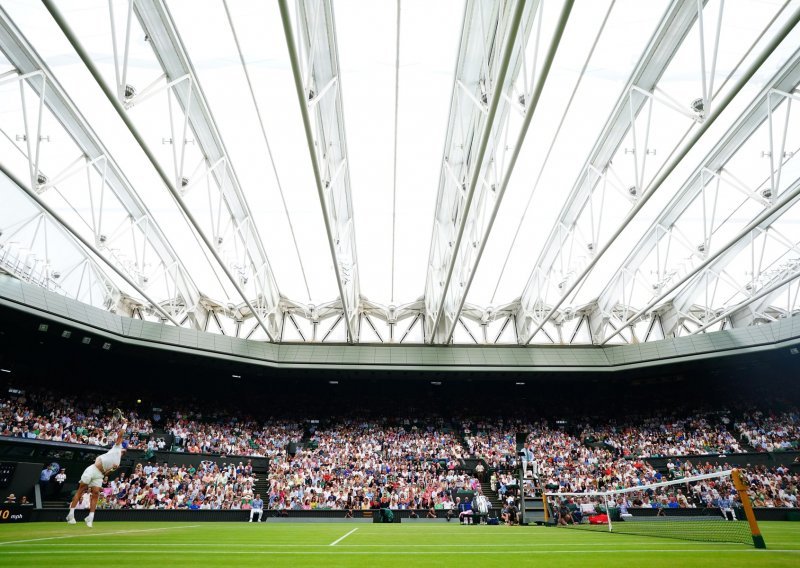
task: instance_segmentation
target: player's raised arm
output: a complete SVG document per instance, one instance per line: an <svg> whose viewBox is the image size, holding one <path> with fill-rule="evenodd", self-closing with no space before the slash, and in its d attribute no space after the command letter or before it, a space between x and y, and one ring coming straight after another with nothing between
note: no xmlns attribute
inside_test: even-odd
<svg viewBox="0 0 800 568"><path fill-rule="evenodd" d="M117 437L115 443L116 446L122 445L123 439L125 434L127 430L127 421L122 420L124 421L123 422L118 432Z"/></svg>

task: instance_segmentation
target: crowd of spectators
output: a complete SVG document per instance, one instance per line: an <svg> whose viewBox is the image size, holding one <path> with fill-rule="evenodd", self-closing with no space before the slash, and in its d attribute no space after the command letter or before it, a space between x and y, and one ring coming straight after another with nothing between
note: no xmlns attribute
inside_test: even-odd
<svg viewBox="0 0 800 568"><path fill-rule="evenodd" d="M97 446L108 446L116 434L115 429L116 422L113 416L113 408L111 404L87 403L77 397L58 396L48 392L36 392L13 398L7 397L0 400L0 435L12 437L75 443ZM136 412L130 411L127 416L131 449L146 449L152 430L152 425L149 419L139 417Z"/></svg>
<svg viewBox="0 0 800 568"><path fill-rule="evenodd" d="M586 419L572 424L501 419L421 418L416 422L406 419L332 419L309 436L297 420L266 419L242 413L205 412L177 407L151 420L136 413L134 405L127 405L129 447L142 450L167 450L235 457L266 457L270 463L269 492L264 497L268 509L282 510L395 508L401 509L453 510L459 491L478 491L479 479L491 478L492 487L504 501L510 487L515 487L514 471L521 460L539 491L572 492L627 488L711 471L722 466L709 464L708 458L750 451L777 451L797 449L800 438L800 415L796 409L773 413L758 411L729 413L677 411L673 414ZM141 465L129 476L112 479L104 488L102 506L145 508L246 508L253 495L253 470L244 464L218 466L205 461L197 471L192 466ZM69 397L42 390L0 398L0 436L109 446L117 423L112 414L116 401L97 403L102 397ZM753 467L747 470L753 504L766 507L788 507L797 505L798 475L784 468ZM678 492L656 496L656 506L697 506L697 495ZM464 458L482 457L491 473L464 470ZM658 472L647 461L655 457L670 457L666 472ZM516 453L516 433L529 432L522 454ZM153 436L153 421L165 430L167 439ZM288 455L286 446L303 438L295 455ZM636 507L636 493L626 498Z"/></svg>
<svg viewBox="0 0 800 568"><path fill-rule="evenodd" d="M454 433L435 425L419 426L408 423L396 426L371 421L345 420L317 430L305 449L300 449L295 455L281 454L275 456L270 463L268 508L281 510L344 509L349 510L379 508L402 509L452 509L454 495L460 490L479 490L479 481L474 477L457 469L465 450Z"/></svg>
<svg viewBox="0 0 800 568"><path fill-rule="evenodd" d="M588 445L580 438L560 429L548 427L544 424L540 424L531 430L526 448L533 459L531 466L533 473L540 481L540 485L549 491L576 492L606 490L612 488L622 488L660 481L660 474L646 462L640 459L627 459L606 447L601 445L595 447Z"/></svg>
<svg viewBox="0 0 800 568"><path fill-rule="evenodd" d="M482 421L473 422L464 420L461 425L463 430L465 441L470 454L484 459L489 467L498 470L512 468L516 462L515 443L516 432L523 432L530 431L531 425L518 421L505 422L501 419L493 423Z"/></svg>
<svg viewBox="0 0 800 568"><path fill-rule="evenodd" d="M124 472L114 479L105 480L98 504L98 508L115 509L197 509L206 510L249 509L254 495L253 487L256 480L250 462L225 463L220 466L212 461L204 461L197 467L191 465L137 464L133 472L127 477Z"/></svg>
<svg viewBox="0 0 800 568"><path fill-rule="evenodd" d="M746 450L729 429L730 420L725 416L718 417L713 415L695 414L690 416L680 417L660 415L637 418L629 417L624 421L611 421L605 425L587 424L581 426L581 438L588 442L599 441L612 448L620 455L640 457L677 456L740 453Z"/></svg>
<svg viewBox="0 0 800 568"><path fill-rule="evenodd" d="M741 420L736 422L735 426L747 442L751 446L757 451L769 452L774 451L796 450L800 445L800 412L796 410L775 414L769 414L759 411L755 411L744 415Z"/></svg>
<svg viewBox="0 0 800 568"><path fill-rule="evenodd" d="M211 454L271 457L284 451L289 441L301 439L304 429L299 423L271 420L262 423L254 420L240 421L234 417L221 417L203 421L202 415L190 418L177 413L176 419L167 422L168 432L174 437L173 450L191 453L207 453Z"/></svg>
<svg viewBox="0 0 800 568"><path fill-rule="evenodd" d="M745 478L749 485L751 498L754 507L798 507L798 494L800 490L800 474L791 472L788 468L781 466L768 468L764 466L759 466L745 470Z"/></svg>
<svg viewBox="0 0 800 568"><path fill-rule="evenodd" d="M619 457L640 457L716 455L752 451L778 451L800 448L800 412L793 410L777 413L757 411L738 412L732 420L727 413L691 412L638 416L628 413L625 418L595 419L571 427L570 431L586 445L602 444ZM160 424L173 438L171 446L162 438L152 438L153 423L129 406L127 413L130 442L132 449L167 450L224 455L272 457L283 451L288 443L302 437L303 427L295 421L242 416L235 412L206 414L196 409L179 408L165 414L165 421ZM112 411L117 402L96 403L104 397L79 397L58 395L48 391L35 391L0 399L0 435L102 446L110 444L109 434L114 428ZM515 433L560 430L521 420L485 419L472 421L455 417L453 422L460 424L463 436L452 439L451 452L483 458L489 468L502 469L516 465Z"/></svg>

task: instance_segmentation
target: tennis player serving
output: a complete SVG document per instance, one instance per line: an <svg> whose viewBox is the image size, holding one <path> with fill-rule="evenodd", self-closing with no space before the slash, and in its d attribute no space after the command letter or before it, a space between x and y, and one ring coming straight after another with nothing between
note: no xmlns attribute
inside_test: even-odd
<svg viewBox="0 0 800 568"><path fill-rule="evenodd" d="M117 408L113 415L122 422L114 445L110 450L96 458L93 464L87 467L81 476L79 487L70 505L69 515L65 518L69 524L76 524L74 513L78 503L86 492L90 491L90 499L89 514L85 520L87 526L91 528L93 525L94 515L104 476L119 467L122 455L128 447L128 442L123 440L127 426L127 422L123 420L123 413Z"/></svg>

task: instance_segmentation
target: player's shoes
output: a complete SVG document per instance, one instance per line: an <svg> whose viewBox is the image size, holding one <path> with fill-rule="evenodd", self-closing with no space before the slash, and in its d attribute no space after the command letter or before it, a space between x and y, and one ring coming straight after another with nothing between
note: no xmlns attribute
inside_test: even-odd
<svg viewBox="0 0 800 568"><path fill-rule="evenodd" d="M69 515L66 519L67 523L72 525L76 524L76 521L74 517L69 517Z"/></svg>
<svg viewBox="0 0 800 568"><path fill-rule="evenodd" d="M85 522L88 528L92 528L93 524L93 521L88 519L85 519Z"/></svg>

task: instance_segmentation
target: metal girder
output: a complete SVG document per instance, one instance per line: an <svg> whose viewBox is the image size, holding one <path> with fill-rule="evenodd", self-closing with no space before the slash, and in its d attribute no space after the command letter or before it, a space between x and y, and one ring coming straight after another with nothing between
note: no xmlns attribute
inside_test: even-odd
<svg viewBox="0 0 800 568"><path fill-rule="evenodd" d="M5 10L0 7L0 49L19 73L18 80L25 81L58 121L82 154L71 166L50 178L43 174L38 150L31 149L30 139L35 137L34 146L40 143L42 133L25 133L29 146L28 158L31 174L30 189L37 193L43 193L83 169L92 170L101 178L101 192L108 187L127 212L130 230L138 233L158 256L160 273L167 281L173 292L173 298L162 298L161 302L179 299L189 314L195 328L201 328L195 313L199 308L200 294L189 273L151 214L89 124L67 95L48 67L13 22ZM143 258L136 257L133 263L126 263L109 249L114 239L102 230L103 202L101 198L98 214L101 220L91 226L97 255L120 269L137 282L135 289L139 291L146 289L148 281L154 274L146 274ZM72 234L76 233L72 227L67 227ZM159 310L157 302L152 307Z"/></svg>
<svg viewBox="0 0 800 568"><path fill-rule="evenodd" d="M21 280L104 309L112 309L119 304L122 293L76 238L62 225L57 222L42 209L35 200L30 199L37 213L9 226L2 227L0 243L0 270ZM7 175L4 166L0 163L0 190L4 186L26 193L23 182ZM60 247L59 254L50 254L50 248ZM98 297L93 290L99 287L102 296ZM65 244L69 250L64 252ZM77 256L77 261L72 257Z"/></svg>
<svg viewBox="0 0 800 568"><path fill-rule="evenodd" d="M604 251L608 244L600 252L595 233L591 235L589 264L578 277L569 266L561 277L559 289L560 298L552 308L548 303L545 287L549 289L554 264L562 251L562 245L591 201L595 188L601 182L610 161L619 148L632 126L633 122L649 100L647 93L652 91L697 19L698 13L698 2L685 0L670 3L655 32L639 61L594 147L590 153L550 234L521 295L520 312L517 317L518 335L522 344L527 344L559 307ZM635 186L634 194L642 195L643 188Z"/></svg>
<svg viewBox="0 0 800 568"><path fill-rule="evenodd" d="M744 296L743 302L747 305L762 297L764 289L774 287L777 281L788 272L793 273L797 259L786 259L787 255L793 254L800 256L800 244L789 241L773 226L783 214L787 212L800 201L800 192L778 209L773 211L747 233L741 232L712 263L696 272L674 295L671 304L676 312L681 313L693 307L704 311L697 320L705 325L709 320L718 321L717 317L719 313L732 314L731 302L739 297ZM743 256L750 261L750 279L746 282L737 282L726 271L728 264ZM769 242L785 251L779 258L785 261L777 264L763 265L763 251ZM718 290L720 282L728 284L737 291L734 298L718 300ZM796 191L800 180L796 180L786 191ZM761 305L766 308L762 301Z"/></svg>
<svg viewBox="0 0 800 568"><path fill-rule="evenodd" d="M624 321L618 329L606 337L600 344L604 344L633 322L637 321L642 316L671 294L693 279L703 278L705 270L711 270L717 261L725 263L725 258L738 254L751 236L762 232L800 200L800 178L798 178L773 204L758 215L721 248L711 254L700 264L676 281L672 283L645 307L639 310ZM680 305L673 307L677 313L683 313L678 309Z"/></svg>
<svg viewBox="0 0 800 568"><path fill-rule="evenodd" d="M363 322L358 326L359 334L355 342L367 341L371 335L383 343L410 343L407 339L410 331L424 328L425 302L421 299L398 306L389 306L362 299L359 316ZM341 322L344 314L340 300L314 306L310 306L286 299L281 300L281 310L286 316L285 329L295 329L293 341L312 342L343 342L345 335L340 339L330 339L334 330L345 326ZM475 342L480 344L517 343L513 319L518 307L517 301L491 308L486 308L466 303L460 315L459 324L468 333L475 333ZM424 341L424 335L420 333L419 341ZM284 334L282 341L287 340Z"/></svg>
<svg viewBox="0 0 800 568"><path fill-rule="evenodd" d="M720 309L710 310L705 306L694 305L680 311L670 302L662 308L665 325L665 337L676 337L683 328L683 335L692 335L704 332L717 325L737 328L774 321L780 318L795 315L798 311L798 300L800 296L800 288L793 284L800 279L800 260L792 259L773 272L770 277L758 288L747 289L748 296L739 302ZM786 294L786 307L774 305L775 299Z"/></svg>
<svg viewBox="0 0 800 568"><path fill-rule="evenodd" d="M256 302L260 309L255 307L243 288L245 278L240 275L240 279L235 278L227 263L198 222L183 200L177 181L168 175L129 117L124 104L119 99L120 93L111 89L67 22L52 0L42 0L45 6L142 150L179 207L182 213L218 264L245 304L250 313L264 330L269 340L273 341L278 337L282 318L277 312L279 296L271 269L264 254L263 263L257 264L252 262L248 268L252 270L251 287L256 289ZM184 108L188 124L190 112L199 112L191 126L199 142L201 135L204 142L214 141L218 152L223 155L210 167L207 175L220 176L216 169L217 165L224 162L231 181L232 190L226 195L225 204L230 214L234 214L236 204L239 204L238 212L243 215L238 224L236 233L239 237L242 229L254 234L254 239L240 239L251 247L261 248L261 241L255 233L254 224L245 203L240 199L241 193L233 171L206 107L205 102L196 80L191 80L198 92L198 103ZM180 48L179 52L170 52L169 63L180 66L177 72L192 70L168 14L162 10L163 6L150 6L155 8L156 17L160 14L167 18L155 17L154 22L170 23L168 29L161 29L160 42L178 41L173 47ZM177 87L193 76L183 72L178 79L167 84L168 88ZM200 103L203 107L201 111L191 109L197 109ZM262 313L267 316L268 322L262 317ZM211 164L204 153L206 163ZM225 185L220 183L221 192ZM180 101L181 95L175 94Z"/></svg>
<svg viewBox="0 0 800 568"><path fill-rule="evenodd" d="M747 297L738 306L743 307L765 296L764 290L769 289L773 291L779 287L776 283L786 277L792 277L796 271L796 262L790 260L778 269L757 266L760 264L756 243L757 237L766 242L773 224L785 213L800 203L800 177L781 193L781 197L774 203L766 207L758 217L721 248L708 250L708 259L705 264L695 268L688 274L680 275L685 283L675 294L671 302L672 311L679 316L695 306L699 292L715 289L718 281L725 278L725 267L736 258L750 249L750 257L753 261L751 281L739 286L742 295ZM706 300L701 305L703 312L702 317L697 318L706 330L711 321L720 321L719 314L731 315L735 310L726 305L718 310ZM785 247L787 252L798 251L798 243L782 242L781 246ZM663 297L675 289L675 284ZM635 319L631 315L630 322Z"/></svg>
<svg viewBox="0 0 800 568"><path fill-rule="evenodd" d="M782 99L775 92L791 92L800 82L800 51L781 67L735 123L714 147L636 245L614 277L600 294L597 309L607 322L610 307L620 301L630 307L626 292L629 296L638 285L650 287L654 296L658 296L665 287L708 257L714 249L713 235L719 227L715 205L720 184L725 182L728 187L744 194L743 200L754 199L762 206L769 207L778 195L778 188L772 189L770 181L773 175L767 176L770 198L763 198L763 187L747 188L725 172L726 165L735 158L737 153L766 120L771 120L771 115ZM697 215L697 209L702 209L704 226L702 242L686 242L679 231L673 232L676 225L685 215ZM679 313L686 311L693 302L698 289L703 286L703 278L696 278L679 292L672 301L673 308ZM736 256L748 243L740 239L708 269L720 274L728 262ZM687 258L678 266L668 266L670 254L679 249L686 252ZM641 267L649 259L655 261L657 274L653 279L642 273ZM603 340L603 325L593 329L596 339ZM769 225L762 223L759 228L763 230ZM699 198L702 203L693 208ZM782 171L782 164L776 169Z"/></svg>
<svg viewBox="0 0 800 568"><path fill-rule="evenodd" d="M548 49L543 59L541 71L534 87L531 92L525 84L515 90L524 102L524 118L509 156L504 156L499 171L501 180L498 187L481 184L477 190L479 194L474 207L465 212L466 231L467 235L477 235L478 240L461 246L457 252L458 258L454 276L445 294L455 296L454 300L444 299L445 306L455 304L457 308L453 316L446 315L445 322L444 344L450 342L464 305L502 200L508 185L537 106L573 6L573 0L567 0L563 5ZM500 112L500 121L506 123L499 128L498 132L505 130L507 139L510 128L508 122L509 112ZM528 35L524 31L522 41L515 42L522 50L526 49L524 38ZM486 180L492 177L489 172L481 172L481 177ZM540 25L534 41L538 44ZM466 285L454 285L454 282L463 283L466 278ZM495 143L491 145L495 150L500 145ZM493 174L497 176L497 168ZM509 98L503 100L508 102Z"/></svg>
<svg viewBox="0 0 800 568"><path fill-rule="evenodd" d="M282 319L278 310L280 295L261 237L241 188L235 169L232 164L192 64L166 5L162 0L136 0L133 4L135 13L164 72L168 82L176 82L171 88L188 121L188 126L194 134L196 143L208 164L224 163L225 168L214 168L209 172L216 180L230 214L237 228L236 235L241 241L246 251L246 258L234 263L239 276L238 283L233 275L229 276L244 300L251 314L264 325L268 336L272 338L279 337ZM175 187L182 186L183 171L176 171ZM243 288L249 280L254 298L248 298ZM263 310L267 322L261 322L262 315L257 309ZM226 176L231 183L225 183ZM180 79L188 77L188 81Z"/></svg>
<svg viewBox="0 0 800 568"><path fill-rule="evenodd" d="M460 299L466 292L466 283L477 247L481 244L483 227L475 216L470 216L470 210L477 193L479 202L496 200L495 192L500 181L497 175L496 156L499 134L511 108L512 82L523 63L524 41L516 41L525 20L523 35L530 31L538 2L529 3L526 12L526 2L510 0L492 3L469 0L466 5L443 157L425 287L425 338L428 343L449 341L458 318ZM463 248L462 243L470 219L470 230ZM457 294L449 293L451 285L462 290Z"/></svg>
<svg viewBox="0 0 800 568"><path fill-rule="evenodd" d="M774 302L778 297L786 292L787 302L785 308L781 306L777 317L788 317L796 314L798 310L798 286L791 286L800 279L800 260L795 259L780 270L767 285L752 296L705 323L694 333L703 331L724 318L728 318L731 322L733 327L742 327L753 324L758 318L770 321L777 318L769 316L768 312L775 309Z"/></svg>
<svg viewBox="0 0 800 568"><path fill-rule="evenodd" d="M711 240L709 231L703 242L698 244L691 263L681 271L671 270L653 286L657 292L646 307L631 315L623 322L623 326L629 325L678 289L671 303L676 313L683 313L693 302L697 292L708 284L708 277L713 271L715 280L723 273L724 267L747 247L755 236L766 231L772 223L800 199L800 179L794 180L786 189L772 185L783 170L782 159L776 176L772 163L767 181L768 194L759 192L759 188L749 188L749 193L755 196L770 196L765 201L762 212L719 249ZM630 258L640 262L643 255L653 250L663 236L698 195L707 185L707 172L719 172L727 162L735 157L735 153L765 120L769 120L772 112L778 103L774 96L776 90L783 93L792 91L800 81L800 49L790 57L760 94L684 186L651 231L643 238ZM783 29L787 34L800 20L800 9ZM616 330L600 342L603 344L620 331ZM773 50L781 40L780 33L773 41Z"/></svg>
<svg viewBox="0 0 800 568"><path fill-rule="evenodd" d="M323 216L340 295L345 312L349 341L357 341L360 293L355 233L341 91L341 84L334 16L330 0L298 1L297 20L300 54L297 49L287 0L280 0L279 5L315 181Z"/></svg>
<svg viewBox="0 0 800 568"><path fill-rule="evenodd" d="M68 225L36 192L33 188L28 187L15 177L0 163L0 171L9 181L13 183L28 195L31 200L35 202L38 207L47 214L71 234L73 238L98 257L103 259L112 270L146 300L150 303L152 307L162 315L164 319L168 320L176 326L180 326L179 322L170 314L155 300L148 295L138 284L134 282L128 274L114 263L107 260L100 252L95 245ZM87 266L97 267L91 260L87 258ZM105 306L106 310L117 306L114 304Z"/></svg>

